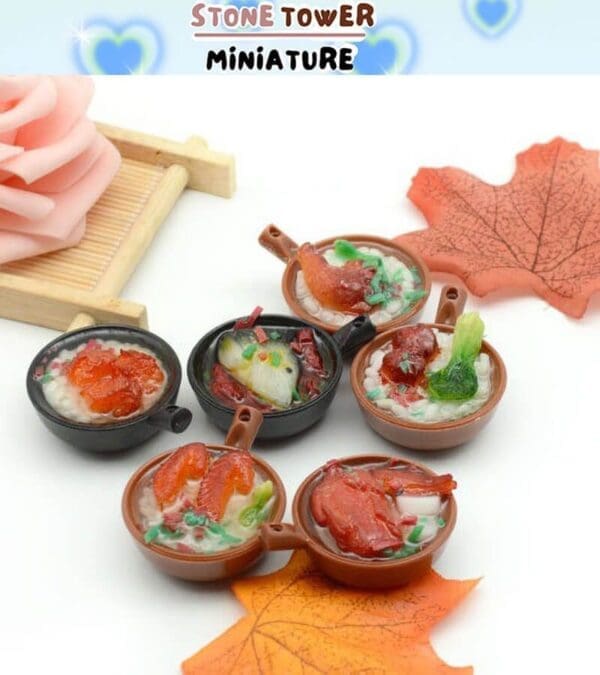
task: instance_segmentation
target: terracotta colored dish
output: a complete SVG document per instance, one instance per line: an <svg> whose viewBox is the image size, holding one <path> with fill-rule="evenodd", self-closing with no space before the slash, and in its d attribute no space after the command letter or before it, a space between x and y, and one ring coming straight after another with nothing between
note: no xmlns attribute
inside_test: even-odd
<svg viewBox="0 0 600 675"><path fill-rule="evenodd" d="M377 333L395 326L403 325L419 316L429 296L431 284L431 278L429 270L420 256L404 246L387 239L368 235L359 234L357 235L342 235L317 242L314 246L320 251L329 248L339 239L344 239L357 246L371 246L399 259L409 267L415 267L421 280L421 286L424 293L407 311L391 320L376 326ZM287 264L282 279L282 290L287 303L294 314L327 332L334 333L340 326L322 321L303 307L296 294L296 276L301 269L297 257L298 244L274 225L270 225L260 234L259 243Z"/></svg>
<svg viewBox="0 0 600 675"><path fill-rule="evenodd" d="M343 584L355 587L378 589L403 585L427 572L436 558L440 555L455 526L457 515L457 505L454 497L450 494L445 506L445 526L423 550L408 557L386 561L378 560L368 560L340 554L325 546L315 532L309 504L312 492L322 477L326 465L309 474L300 486L294 498L292 508L293 524L279 523L269 523L262 526L261 535L267 550L306 549L317 568L327 576ZM353 466L390 461L391 457L376 455L364 455L340 459L341 464ZM408 460L401 460L406 464L418 467L428 475L435 476L434 472L422 465Z"/></svg>
<svg viewBox="0 0 600 675"><path fill-rule="evenodd" d="M91 327L66 333L47 344L34 358L28 370L26 382L28 395L42 421L53 434L71 444L86 450L102 452L114 452L139 445L162 430L180 433L186 430L192 420L192 414L188 409L175 405L181 381L181 367L177 356L169 344L156 335L142 329L116 325L104 325ZM93 340L110 340L137 345L150 351L162 362L167 376L166 387L158 400L149 408L138 414L102 424L76 421L57 412L47 400L37 373L44 370L63 349L72 350Z"/></svg>
<svg viewBox="0 0 600 675"><path fill-rule="evenodd" d="M481 352L487 354L492 365L492 388L490 396L483 406L470 415L452 421L427 424L400 419L391 413L380 409L368 400L363 386L364 374L372 353L391 340L394 330L390 330L379 335L371 342L360 350L354 359L351 369L351 383L355 396L368 423L377 433L393 443L403 447L424 451L446 449L460 445L472 439L490 420L505 391L507 378L505 365L497 351L487 342L483 340ZM467 296L465 291L453 286L445 286L442 290L434 324L424 325L448 333L453 332L453 327L464 308Z"/></svg>
<svg viewBox="0 0 600 675"><path fill-rule="evenodd" d="M171 455L173 451L168 451L152 459L137 470L130 479L125 488L122 500L122 513L127 529L144 556L165 573L179 578L196 581L211 581L232 577L242 572L257 562L264 555L265 548L262 540L258 534L242 544L218 553L208 554L186 553L153 544L145 544L137 505L139 500L141 480ZM262 414L257 410L241 405L236 411L231 427L223 445L207 445L207 449L222 452L241 450L249 450L262 422ZM285 489L279 476L269 464L252 454L255 464L268 480L273 481L275 500L269 519L272 523L278 523L284 514L286 503Z"/></svg>

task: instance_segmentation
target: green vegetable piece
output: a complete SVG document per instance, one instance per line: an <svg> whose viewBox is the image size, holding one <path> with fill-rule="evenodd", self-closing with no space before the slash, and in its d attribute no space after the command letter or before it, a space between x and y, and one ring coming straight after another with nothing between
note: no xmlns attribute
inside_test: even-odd
<svg viewBox="0 0 600 675"><path fill-rule="evenodd" d="M417 544L424 528L424 525L416 525L412 530L407 538L407 542L414 544Z"/></svg>
<svg viewBox="0 0 600 675"><path fill-rule="evenodd" d="M281 363L282 358L280 353L276 351L272 351L269 357L271 365L275 367L278 367Z"/></svg>
<svg viewBox="0 0 600 675"><path fill-rule="evenodd" d="M388 301L388 296L383 292L379 292L381 293L376 293L365 298L366 302L371 305L386 304Z"/></svg>
<svg viewBox="0 0 600 675"><path fill-rule="evenodd" d="M436 400L466 401L474 397L478 389L478 380L474 365L476 359L480 351L484 330L484 324L477 312L463 314L457 321L452 346L452 354L449 362L444 368L428 375L428 392L431 399Z"/></svg>
<svg viewBox="0 0 600 675"><path fill-rule="evenodd" d="M382 389L379 387L376 388L371 390L366 393L368 399L371 400L375 400L380 397L382 393Z"/></svg>
<svg viewBox="0 0 600 675"><path fill-rule="evenodd" d="M246 360L251 360L258 348L258 346L256 343L252 343L247 345L242 352L242 357Z"/></svg>
<svg viewBox="0 0 600 675"><path fill-rule="evenodd" d="M422 289L416 289L412 290L404 292L404 298L407 303L412 304L416 303L426 295L426 291Z"/></svg>
<svg viewBox="0 0 600 675"><path fill-rule="evenodd" d="M445 520L441 517L438 517L437 522L438 527L440 528L444 528L446 524Z"/></svg>
<svg viewBox="0 0 600 675"><path fill-rule="evenodd" d="M144 535L144 539L145 543L149 544L153 542L159 535L161 530L161 525L154 525L147 530Z"/></svg>
<svg viewBox="0 0 600 675"><path fill-rule="evenodd" d="M273 340L276 341L280 339L281 338L281 334L277 331L272 331L269 333L269 337Z"/></svg>
<svg viewBox="0 0 600 675"><path fill-rule="evenodd" d="M292 390L292 399L295 401L299 401L301 400L301 396L296 386Z"/></svg>
<svg viewBox="0 0 600 675"><path fill-rule="evenodd" d="M395 271L392 276L392 283L396 284L400 284L404 279L404 270L401 268Z"/></svg>
<svg viewBox="0 0 600 675"><path fill-rule="evenodd" d="M184 515L184 521L188 526L192 527L204 525L206 521L206 517L203 515L198 515L191 511L187 511Z"/></svg>
<svg viewBox="0 0 600 675"><path fill-rule="evenodd" d="M53 380L54 378L52 374L48 372L46 372L42 377L40 380L41 383L44 384Z"/></svg>
<svg viewBox="0 0 600 675"><path fill-rule="evenodd" d="M184 537L185 533L179 530L173 531L168 528L162 523L159 527L159 535L167 539L179 539Z"/></svg>
<svg viewBox="0 0 600 675"><path fill-rule="evenodd" d="M251 504L240 512L239 517L239 522L245 527L250 527L259 521L261 511L273 494L273 486L272 481L268 480L257 487L253 491Z"/></svg>
<svg viewBox="0 0 600 675"><path fill-rule="evenodd" d="M221 525L213 521L208 521L207 528L209 531L221 537L221 543L232 544L236 544L241 543L242 540L228 533L226 529Z"/></svg>
<svg viewBox="0 0 600 675"><path fill-rule="evenodd" d="M405 558L410 556L418 552L418 548L416 547L409 546L405 545L396 553L395 557L398 558Z"/></svg>

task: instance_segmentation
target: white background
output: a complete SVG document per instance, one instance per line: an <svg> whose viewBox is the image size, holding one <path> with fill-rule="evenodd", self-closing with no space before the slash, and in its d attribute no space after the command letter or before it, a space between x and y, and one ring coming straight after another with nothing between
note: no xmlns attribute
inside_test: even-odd
<svg viewBox="0 0 600 675"><path fill-rule="evenodd" d="M170 341L184 364L195 341L214 325L261 305L270 312L286 312L279 285L283 264L257 245L258 233L273 221L300 242L361 230L388 237L424 226L423 218L404 196L419 166L459 165L494 183L511 178L515 152L559 134L590 147L600 148L599 80L580 78L262 78L170 78L99 79L92 111L94 118L182 140L195 132L206 137L214 148L237 155L239 192L229 201L188 191L181 199L122 295L148 305L151 329ZM599 592L597 544L598 521L599 442L598 423L600 297L593 298L585 320L573 321L536 298L503 291L468 303L483 314L488 338L503 355L510 373L507 393L490 425L475 441L459 449L427 456L404 452L458 478L459 523L436 569L450 578L484 577L478 587L432 634L439 655L453 665L473 664L478 674L593 672ZM225 584L206 586L182 583L161 575L134 549L120 516L120 494L130 474L144 461L164 450L193 439L219 443L224 435L204 418L186 381L179 400L195 412L194 421L182 438L163 433L141 448L113 457L98 457L75 450L45 433L27 399L23 380L32 356L57 333L0 319L1 378L0 383L0 496L2 507L2 583L0 637L3 673L175 674L181 661L231 626L244 613ZM364 425L345 376L326 420L302 436L256 451L275 466L287 485L289 502L303 477L331 457L368 452L400 453ZM278 553L262 563L255 572L273 571L284 564L288 554ZM440 276L423 319L433 319Z"/></svg>

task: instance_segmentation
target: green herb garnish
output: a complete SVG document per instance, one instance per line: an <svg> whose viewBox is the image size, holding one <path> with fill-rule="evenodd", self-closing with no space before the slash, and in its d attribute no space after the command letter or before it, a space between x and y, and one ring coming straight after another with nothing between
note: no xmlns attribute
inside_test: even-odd
<svg viewBox="0 0 600 675"><path fill-rule="evenodd" d="M282 358L280 353L276 351L274 351L270 353L270 362L273 367L277 367L281 364Z"/></svg>
<svg viewBox="0 0 600 675"><path fill-rule="evenodd" d="M376 388L371 390L366 393L368 399L370 400L374 400L378 398L382 395L382 389L379 387Z"/></svg>
<svg viewBox="0 0 600 675"><path fill-rule="evenodd" d="M407 542L414 544L417 544L425 526L420 524L414 527L407 538Z"/></svg>
<svg viewBox="0 0 600 675"><path fill-rule="evenodd" d="M273 494L273 486L272 481L268 480L257 487L253 491L251 504L240 512L239 517L239 522L245 527L250 527L260 521L260 515L263 509Z"/></svg>
<svg viewBox="0 0 600 675"><path fill-rule="evenodd" d="M208 521L207 528L210 532L221 537L221 544L236 544L241 543L242 540L228 533L226 529L221 525L213 521Z"/></svg>
<svg viewBox="0 0 600 675"><path fill-rule="evenodd" d="M148 544L153 542L159 535L161 526L159 525L154 525L147 530L144 535L144 541Z"/></svg>
<svg viewBox="0 0 600 675"><path fill-rule="evenodd" d="M206 516L202 514L197 514L190 510L185 513L183 519L186 524L191 527L200 526L204 525L206 522Z"/></svg>
<svg viewBox="0 0 600 675"><path fill-rule="evenodd" d="M258 348L258 345L255 343L251 343L246 346L242 352L242 357L246 360L251 360Z"/></svg>

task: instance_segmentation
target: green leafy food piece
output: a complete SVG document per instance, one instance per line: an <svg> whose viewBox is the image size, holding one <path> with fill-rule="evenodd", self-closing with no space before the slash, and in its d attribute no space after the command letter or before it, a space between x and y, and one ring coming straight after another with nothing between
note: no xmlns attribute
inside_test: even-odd
<svg viewBox="0 0 600 675"><path fill-rule="evenodd" d="M242 353L242 357L247 360L251 360L258 348L258 344L249 344L243 349Z"/></svg>
<svg viewBox="0 0 600 675"><path fill-rule="evenodd" d="M414 544L418 543L424 528L424 525L419 524L414 527L411 531L407 539L407 542Z"/></svg>
<svg viewBox="0 0 600 675"><path fill-rule="evenodd" d="M407 303L412 304L416 303L426 295L426 291L423 289L416 289L412 290L404 292L404 298Z"/></svg>
<svg viewBox="0 0 600 675"><path fill-rule="evenodd" d="M476 359L480 352L484 329L484 324L477 312L461 315L457 321L452 346L452 351L450 360L444 368L428 375L428 392L431 399L436 400L445 400L462 401L471 399L478 391L478 380L474 365Z"/></svg>
<svg viewBox="0 0 600 675"><path fill-rule="evenodd" d="M203 514L198 515L192 511L187 511L184 515L184 521L187 525L191 527L200 526L204 525L206 522L206 516L202 515Z"/></svg>
<svg viewBox="0 0 600 675"><path fill-rule="evenodd" d="M147 544L151 543L159 536L161 529L161 525L154 525L147 530L144 535L144 540Z"/></svg>
<svg viewBox="0 0 600 675"><path fill-rule="evenodd" d="M281 334L277 331L272 331L268 334L271 339L276 341L280 339L281 338Z"/></svg>
<svg viewBox="0 0 600 675"><path fill-rule="evenodd" d="M363 253L355 246L350 242L346 240L337 240L334 244L334 251L337 256L343 260L350 261L356 260L361 261L364 267L371 267L375 269L375 273L371 281L371 286L373 293L365 298L366 302L372 305L387 305L392 297L391 287L393 282L387 274L382 256Z"/></svg>
<svg viewBox="0 0 600 675"><path fill-rule="evenodd" d="M184 537L185 533L179 530L172 531L163 524L159 525L159 535L167 539L180 539Z"/></svg>
<svg viewBox="0 0 600 675"><path fill-rule="evenodd" d="M438 517L437 522L438 527L440 528L444 528L446 524L445 520L441 517Z"/></svg>
<svg viewBox="0 0 600 675"><path fill-rule="evenodd" d="M393 559L400 559L405 558L418 552L420 548L406 544L402 548L394 550L395 549L387 549L382 552L384 556Z"/></svg>
<svg viewBox="0 0 600 675"><path fill-rule="evenodd" d="M267 480L254 489L252 496L252 500L250 505L242 510L239 515L239 522L245 527L250 527L260 521L260 515L263 509L273 494L273 486L272 481Z"/></svg>
<svg viewBox="0 0 600 675"><path fill-rule="evenodd" d="M242 540L232 535L221 525L213 521L208 521L207 528L210 532L221 537L221 543L228 544L236 544L241 543Z"/></svg>
<svg viewBox="0 0 600 675"><path fill-rule="evenodd" d="M270 361L272 366L277 367L281 364L281 362L282 358L280 353L276 351L272 351L270 354Z"/></svg>
<svg viewBox="0 0 600 675"><path fill-rule="evenodd" d="M301 396L296 386L292 390L292 399L295 401L299 401L301 400Z"/></svg>
<svg viewBox="0 0 600 675"><path fill-rule="evenodd" d="M382 389L379 387L376 388L371 390L367 392L367 398L370 400L375 400L380 397L382 393Z"/></svg>

